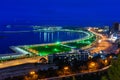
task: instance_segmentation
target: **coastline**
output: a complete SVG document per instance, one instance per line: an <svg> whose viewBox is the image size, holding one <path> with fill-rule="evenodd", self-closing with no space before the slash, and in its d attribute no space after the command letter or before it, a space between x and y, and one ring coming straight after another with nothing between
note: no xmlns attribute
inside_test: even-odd
<svg viewBox="0 0 120 80"><path fill-rule="evenodd" d="M24 51L21 52L20 48L19 50L14 48L18 48L22 46L29 46L31 45L19 45L17 46L10 46L11 50L15 52L13 55L13 53L11 54L0 54L0 57L8 56L8 57L16 55L18 55L22 56L26 54L31 54L29 52L25 52L25 54L23 53ZM84 40L92 36L93 36L93 34L80 30L73 30L63 29L59 31L65 31L78 32L82 32L88 35L86 35L86 36L80 39L71 40L67 41L62 41L61 43L63 44L72 42L76 42L82 40ZM33 44L32 46L37 46L48 45L52 45L50 44L54 45L56 43L44 43L42 44ZM21 32L23 31L18 31ZM23 32L25 32L24 30ZM27 32L28 32L28 31L27 30Z"/></svg>

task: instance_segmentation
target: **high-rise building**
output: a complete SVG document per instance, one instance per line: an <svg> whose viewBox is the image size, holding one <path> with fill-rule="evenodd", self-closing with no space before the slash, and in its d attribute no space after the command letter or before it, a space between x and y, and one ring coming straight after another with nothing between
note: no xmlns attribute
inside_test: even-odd
<svg viewBox="0 0 120 80"><path fill-rule="evenodd" d="M87 51L81 50L77 50L77 52L75 53L68 53L56 54L52 54L48 55L48 62L50 63L54 63L54 60L55 58L63 60L66 59L68 59L69 63L70 62L75 59L81 61L87 61L90 53Z"/></svg>
<svg viewBox="0 0 120 80"><path fill-rule="evenodd" d="M114 22L113 28L113 32L120 31L120 24L116 22L115 24Z"/></svg>
<svg viewBox="0 0 120 80"><path fill-rule="evenodd" d="M120 31L120 23L119 26L118 31Z"/></svg>
<svg viewBox="0 0 120 80"><path fill-rule="evenodd" d="M104 26L104 29L108 31L109 31L109 26Z"/></svg>

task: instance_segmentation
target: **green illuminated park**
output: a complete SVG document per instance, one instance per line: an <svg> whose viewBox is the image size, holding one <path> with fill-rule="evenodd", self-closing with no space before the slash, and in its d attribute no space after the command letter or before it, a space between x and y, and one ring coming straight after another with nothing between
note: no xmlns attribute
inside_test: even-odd
<svg viewBox="0 0 120 80"><path fill-rule="evenodd" d="M63 52L67 52L71 50L71 48L66 47L60 45L60 44L57 44L53 45L47 45L43 46L31 47L31 49L38 51L38 55L41 56L45 56L49 54L53 54Z"/></svg>
<svg viewBox="0 0 120 80"><path fill-rule="evenodd" d="M96 36L94 35L86 39L81 40L74 42L64 44L70 46L71 46L75 48L80 48L90 45L96 40Z"/></svg>
<svg viewBox="0 0 120 80"><path fill-rule="evenodd" d="M19 48L23 48L22 49L29 52L34 55L42 56L46 56L50 54L58 54L64 52L68 52L72 50L73 48L80 49L80 48L88 46L92 44L96 39L96 36L92 33L88 32L87 31L88 35L82 39L75 40L71 40L70 42L65 41L67 42L59 42L48 44L40 45L34 46L36 45L28 46L23 46Z"/></svg>

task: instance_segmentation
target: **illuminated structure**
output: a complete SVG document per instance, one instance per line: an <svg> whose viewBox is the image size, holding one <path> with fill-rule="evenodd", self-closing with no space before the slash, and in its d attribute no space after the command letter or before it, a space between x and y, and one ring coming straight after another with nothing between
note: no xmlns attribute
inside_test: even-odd
<svg viewBox="0 0 120 80"><path fill-rule="evenodd" d="M87 51L81 50L74 50L74 52L72 53L66 53L58 54L54 54L48 55L48 62L50 63L54 63L54 59L58 58L57 59L65 60L66 58L70 63L73 59L74 61L75 59L80 61L84 61L88 60L89 54L91 54Z"/></svg>
<svg viewBox="0 0 120 80"><path fill-rule="evenodd" d="M119 39L120 39L120 32L115 32L110 36L110 40L113 42L114 42Z"/></svg>
<svg viewBox="0 0 120 80"><path fill-rule="evenodd" d="M52 26L51 27L43 26L31 26L36 30L61 30L63 28L60 26L54 26L56 27Z"/></svg>
<svg viewBox="0 0 120 80"><path fill-rule="evenodd" d="M98 63L96 62L90 62L88 65L88 67L90 71L97 70L98 68Z"/></svg>

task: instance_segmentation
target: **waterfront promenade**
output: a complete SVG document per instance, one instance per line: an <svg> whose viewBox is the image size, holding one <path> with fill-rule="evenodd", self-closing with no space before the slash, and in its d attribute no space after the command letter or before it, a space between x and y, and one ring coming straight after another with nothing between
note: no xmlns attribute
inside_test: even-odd
<svg viewBox="0 0 120 80"><path fill-rule="evenodd" d="M5 68L18 65L29 63L35 63L39 62L39 61L41 57L39 56L35 57L31 57L31 58L20 59L14 60L3 62L0 63L0 69L3 68ZM46 57L46 59L47 59L47 58Z"/></svg>
<svg viewBox="0 0 120 80"><path fill-rule="evenodd" d="M0 63L0 69L2 69L2 68L7 68L7 67L16 66L16 65L26 64L26 63L36 63L36 62L39 62L39 61L41 57L40 56L37 56L37 57L32 57L32 58L18 59L19 60L7 61L7 62ZM63 75L63 76L59 76L59 77L47 78L42 80L56 80L56 79L63 78L63 77L70 77L70 76L75 76L75 75L84 75L84 74L91 74L92 73L100 72L101 71L107 70L110 66L108 66L101 69L99 69L94 71L85 71L81 73L77 73L77 74L71 74L71 75ZM26 72L25 76L29 72L29 70L26 70L26 71L20 71L21 74L23 74L24 72ZM11 74L11 77L14 74L15 75L16 74L18 77L19 75L17 75L17 74L19 74L19 72L16 74L16 72L15 73L10 73ZM105 50L108 49L110 46L104 46L104 48ZM105 40L106 42L107 38L104 39L104 37L101 36L102 41ZM98 47L96 47L97 51L99 51L102 50L103 48L97 49ZM96 34L97 36L100 36L99 34L97 35L97 33L94 32L92 30L91 32L93 32L94 34ZM100 44L104 44L104 43L100 42ZM93 49L93 52L95 49ZM10 75L6 73L7 75ZM97 44L96 44L97 45ZM102 46L103 47L103 46ZM35 69L35 68L34 68ZM36 70L35 70L36 71ZM6 76L6 75L5 75Z"/></svg>
<svg viewBox="0 0 120 80"><path fill-rule="evenodd" d="M29 58L14 60L12 61L8 61L0 63L0 68L3 68L12 66L19 65L27 63L35 63L39 61L41 57L39 56L35 57ZM102 39L101 43L97 44L97 43L95 44L99 46L97 46L92 50L91 51L92 53L102 51L100 50L104 50L110 48L112 45L105 41L107 40L107 38L101 37L101 41ZM97 35L98 36L102 36L102 35L95 32L91 30L89 31ZM48 45L53 45L53 43L52 43ZM36 45L34 46L40 46L38 45L40 44ZM106 42L107 44L105 44ZM64 43L64 42L63 41L63 43ZM45 44L44 43L44 45L45 45ZM92 46L91 47L92 49ZM47 57L46 58L47 60Z"/></svg>
<svg viewBox="0 0 120 80"><path fill-rule="evenodd" d="M35 62L38 62L41 57L40 56L37 56L37 57L32 57L32 58L18 59L19 60L5 61L5 62L0 63L0 68L10 67L10 66L21 65L21 64L25 64L25 63L35 63ZM69 43L69 42L76 42L76 41L80 41L80 40L86 39L88 38L91 37L92 34L90 35L91 34L85 31L82 31L82 30L69 30L69 29L63 29L59 31L72 31L72 32L82 32L86 34L86 36L83 38L82 39L75 39L75 40L63 41L63 42L60 42L61 44ZM23 51L22 49L18 48L22 46L28 46L28 45L20 45L20 46L11 46L10 48L17 53L15 55L18 53L19 54L25 55L25 54L31 54L29 52ZM55 43L48 43L48 44L35 44L35 45L29 45L29 46L40 46L41 45L42 46L42 45L55 45ZM9 56L9 57L13 55L6 55ZM26 31L23 31L23 32L26 32ZM8 31L9 32L9 31ZM22 31L21 31L22 32ZM14 55L14 54L13 54ZM46 59L47 59L47 58Z"/></svg>

